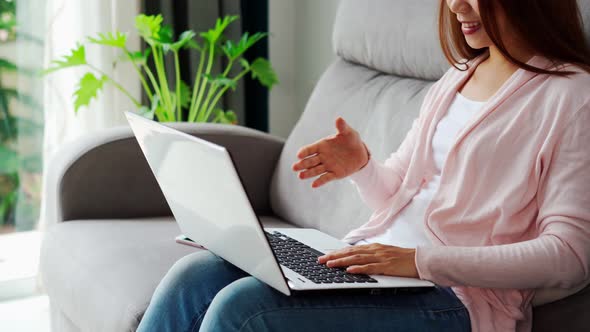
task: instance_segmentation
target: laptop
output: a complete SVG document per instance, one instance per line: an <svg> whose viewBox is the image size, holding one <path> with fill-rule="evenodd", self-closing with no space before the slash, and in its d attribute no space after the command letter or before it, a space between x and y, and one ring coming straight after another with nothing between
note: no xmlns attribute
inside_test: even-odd
<svg viewBox="0 0 590 332"><path fill-rule="evenodd" d="M136 138L182 232L191 240L239 268L286 295L301 291L325 290L402 288L416 290L422 287L433 287L433 283L421 279L375 275L347 274L344 268L329 268L317 262L317 257L330 251L343 248L350 245L315 229L281 228L265 228L255 213L233 161L230 152L224 147L179 131L130 112L124 112Z"/></svg>

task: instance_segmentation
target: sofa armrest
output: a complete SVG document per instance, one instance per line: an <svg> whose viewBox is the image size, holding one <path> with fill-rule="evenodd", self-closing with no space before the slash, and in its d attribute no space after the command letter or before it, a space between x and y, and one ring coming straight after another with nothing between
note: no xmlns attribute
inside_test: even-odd
<svg viewBox="0 0 590 332"><path fill-rule="evenodd" d="M66 145L60 149L49 163L45 174L44 203L41 223L43 227L62 221L82 219L131 218L170 216L171 212L136 140L130 127L122 126L109 129ZM285 140L260 131L240 126L208 123L166 123L168 126L226 147L231 153L246 190L257 214L271 214L269 199L269 190L271 178Z"/></svg>

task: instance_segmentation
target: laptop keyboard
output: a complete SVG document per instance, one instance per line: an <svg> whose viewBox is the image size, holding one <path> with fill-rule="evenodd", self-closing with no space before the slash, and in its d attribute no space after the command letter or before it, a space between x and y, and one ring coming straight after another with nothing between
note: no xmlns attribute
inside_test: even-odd
<svg viewBox="0 0 590 332"><path fill-rule="evenodd" d="M347 273L344 268L330 268L323 264L317 262L318 257L324 254L302 243L279 232L272 232L274 233L265 232L271 247L280 264L296 272L315 283L320 284L347 283L378 283L376 280L367 275Z"/></svg>

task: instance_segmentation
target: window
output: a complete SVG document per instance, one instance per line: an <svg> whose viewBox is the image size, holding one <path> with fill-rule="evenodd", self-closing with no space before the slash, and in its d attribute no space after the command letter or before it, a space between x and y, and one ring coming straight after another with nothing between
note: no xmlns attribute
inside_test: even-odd
<svg viewBox="0 0 590 332"><path fill-rule="evenodd" d="M38 224L40 210L43 164L42 160L43 134L42 81L39 74L43 64L43 6L33 0L0 0L0 249L0 288L3 292L0 297L18 296L6 292L30 292L34 287L34 279L37 272L39 237L35 230Z"/></svg>

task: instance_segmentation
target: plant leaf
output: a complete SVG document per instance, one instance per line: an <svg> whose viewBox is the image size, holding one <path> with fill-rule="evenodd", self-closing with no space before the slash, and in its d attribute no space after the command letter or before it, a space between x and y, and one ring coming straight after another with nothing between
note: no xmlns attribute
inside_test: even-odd
<svg viewBox="0 0 590 332"><path fill-rule="evenodd" d="M138 111L138 114L148 119L153 120L154 116L154 113L155 109L151 109L151 111L148 107L144 106L141 106Z"/></svg>
<svg viewBox="0 0 590 332"><path fill-rule="evenodd" d="M256 33L250 37L247 31L237 43L230 40L226 41L225 45L223 47L224 52L230 59L235 60L243 54L256 43L263 38L268 35L265 33Z"/></svg>
<svg viewBox="0 0 590 332"><path fill-rule="evenodd" d="M0 120L0 122L5 122L3 123L8 124L13 132L26 136L33 136L43 131L43 125L26 117L9 115L9 118ZM0 139L5 138L0 135ZM16 136L10 138L12 139L16 138Z"/></svg>
<svg viewBox="0 0 590 332"><path fill-rule="evenodd" d="M213 111L214 117L213 121L211 122L215 122L227 124L237 124L237 118L236 114L232 111L231 110L224 112L224 111L220 109L216 109Z"/></svg>
<svg viewBox="0 0 590 332"><path fill-rule="evenodd" d="M258 79L260 83L270 89L272 88L272 86L278 83L278 78L269 61L263 58L257 58L250 66L253 79Z"/></svg>
<svg viewBox="0 0 590 332"><path fill-rule="evenodd" d="M229 24L239 19L239 16L232 16L228 15L223 18L219 18L216 20L216 24L214 28L210 29L206 32L203 32L199 35L206 40L211 44L215 44L219 39Z"/></svg>
<svg viewBox="0 0 590 332"><path fill-rule="evenodd" d="M160 99L158 95L154 95L153 99L152 99L150 108L148 112L141 114L151 119L153 119L155 114L155 117L157 117L158 121L163 122L168 121L165 110L164 109L160 104ZM140 110L140 111L144 109L144 107L143 106Z"/></svg>
<svg viewBox="0 0 590 332"><path fill-rule="evenodd" d="M101 33L98 34L98 38L88 37L88 41L94 44L96 44L114 47L122 49L125 49L126 45L127 38L127 34L122 33L118 31L115 32Z"/></svg>
<svg viewBox="0 0 590 332"><path fill-rule="evenodd" d="M80 107L89 105L91 99L96 97L98 93L103 87L104 83L109 79L105 76L102 76L99 80L95 75L91 73L86 73L81 79L78 85L77 89L74 93L75 98L74 105L76 114Z"/></svg>
<svg viewBox="0 0 590 332"><path fill-rule="evenodd" d="M181 81L180 90L180 98L181 108L185 108L189 107L189 104L191 100L191 90L187 83L183 81Z"/></svg>
<svg viewBox="0 0 590 332"><path fill-rule="evenodd" d="M1 198L0 203L0 223L5 223L11 219L11 213L15 207L18 195L18 190L15 189L11 191L5 196Z"/></svg>
<svg viewBox="0 0 590 332"><path fill-rule="evenodd" d="M0 145L0 174L7 174L11 173L18 172L18 154L14 151L10 149L5 146Z"/></svg>
<svg viewBox="0 0 590 332"><path fill-rule="evenodd" d="M196 35L195 31L189 30L184 32L179 36L179 40L169 46L171 50L177 52L191 41Z"/></svg>
<svg viewBox="0 0 590 332"><path fill-rule="evenodd" d="M17 100L24 105L25 105L33 109L39 110L43 108L42 107L32 96L21 93L17 90L12 88L0 88L0 94L7 97L13 98Z"/></svg>
<svg viewBox="0 0 590 332"><path fill-rule="evenodd" d="M153 120L155 115L158 115L159 120L162 121L164 120L159 118L160 113L158 112L160 109L159 103L160 101L159 97L155 94L152 100L151 99L151 104L150 108L143 106L138 110L139 115L143 116L151 120Z"/></svg>
<svg viewBox="0 0 590 332"><path fill-rule="evenodd" d="M235 91L237 87L237 82L233 80L222 75L217 75L219 76L214 77L208 74L203 74L203 77L207 78L210 83L220 86L227 86L231 88Z"/></svg>
<svg viewBox="0 0 590 332"><path fill-rule="evenodd" d="M2 121L0 121L0 124L2 124L2 129L0 132L2 135L0 138L2 138L2 141L8 140L16 137L17 133L17 128L14 123L10 122L11 115L9 105L9 96L5 93L0 93L0 110L2 117Z"/></svg>
<svg viewBox="0 0 590 332"><path fill-rule="evenodd" d="M148 44L153 45L155 41L159 40L159 34L162 27L163 18L161 14L155 15L149 15L141 14L136 17L135 22L135 26L138 31L139 35L145 39Z"/></svg>
<svg viewBox="0 0 590 332"><path fill-rule="evenodd" d="M242 58L241 59L240 57L239 62L245 70L251 69L250 68L250 64L246 59Z"/></svg>
<svg viewBox="0 0 590 332"><path fill-rule="evenodd" d="M234 111L229 110L224 113L225 120L228 121L225 123L232 124L236 124L238 123L237 116Z"/></svg>
<svg viewBox="0 0 590 332"><path fill-rule="evenodd" d="M201 51L204 47L205 46L201 46L198 42L193 39L192 39L186 44L186 48L193 49L197 49L195 50Z"/></svg>
<svg viewBox="0 0 590 332"><path fill-rule="evenodd" d="M77 47L71 50L71 54L63 56L60 60L55 60L50 63L54 66L47 69L42 72L43 74L47 74L58 70L70 67L78 66L87 64L85 53L85 46L78 44Z"/></svg>
<svg viewBox="0 0 590 332"><path fill-rule="evenodd" d="M146 48L144 52L138 51L133 52L129 51L127 51L116 60L125 62L129 61L133 61L137 64L142 65L146 63L150 54L151 54L151 48Z"/></svg>
<svg viewBox="0 0 590 332"><path fill-rule="evenodd" d="M8 72L16 72L20 74L24 74L28 76L34 76L38 74L38 70L36 70L17 65L13 62L3 58L0 58L0 70Z"/></svg>
<svg viewBox="0 0 590 332"><path fill-rule="evenodd" d="M174 41L173 36L174 38L174 33L172 27L169 25L165 25L163 26L162 26L157 35L155 38L157 41L163 44L170 44Z"/></svg>
<svg viewBox="0 0 590 332"><path fill-rule="evenodd" d="M120 62L121 61L132 61L136 63L137 64L143 65L143 64L147 63L148 58L151 53L151 48L146 48L144 52L138 51L134 52L128 51L124 54L119 57Z"/></svg>
<svg viewBox="0 0 590 332"><path fill-rule="evenodd" d="M173 30L171 26L168 25L163 27L160 33L160 37L159 41L163 49L164 53L166 53L170 51L174 51L176 52L181 47L176 47L176 43L174 41Z"/></svg>
<svg viewBox="0 0 590 332"><path fill-rule="evenodd" d="M172 108L175 112L176 108L176 103L180 101L180 107L183 108L188 108L191 100L191 92L190 88L185 82L181 80L180 83L180 92L179 96L180 96L179 101L175 92L170 92L173 97L173 106ZM179 118L178 121L180 121Z"/></svg>
<svg viewBox="0 0 590 332"><path fill-rule="evenodd" d="M18 70L18 66L14 63L6 59L0 58L0 69L8 71L16 71Z"/></svg>

